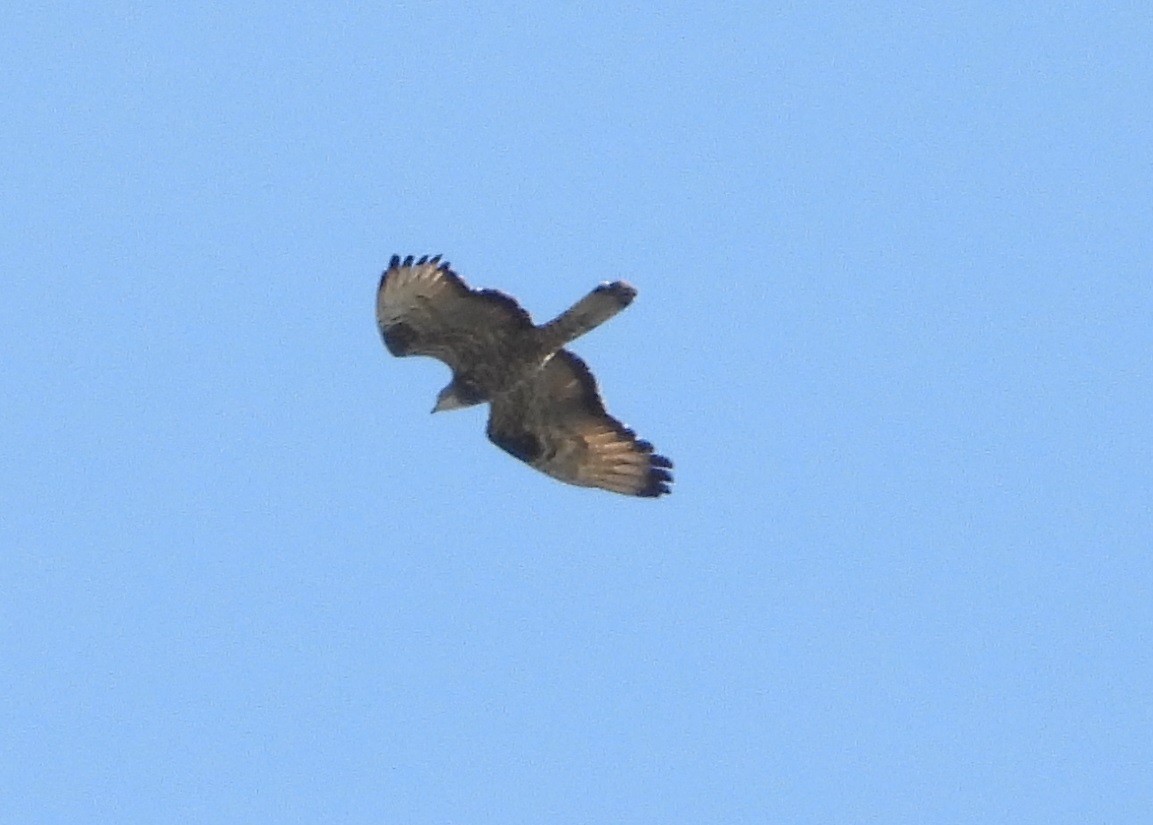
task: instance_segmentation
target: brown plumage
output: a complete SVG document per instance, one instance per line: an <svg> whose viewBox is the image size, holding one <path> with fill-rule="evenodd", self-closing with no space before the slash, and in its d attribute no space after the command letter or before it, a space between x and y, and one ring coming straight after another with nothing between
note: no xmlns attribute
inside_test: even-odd
<svg viewBox="0 0 1153 825"><path fill-rule="evenodd" d="M395 356L428 355L440 359L452 369L452 381L440 392L433 412L490 402L487 435L493 443L542 472L567 483L600 488L628 495L654 497L670 492L672 463L606 411L591 373L582 360L562 347L615 315L634 299L636 291L625 282L603 283L554 320L538 326L513 298L496 290L471 290L440 256L419 258L393 256L381 279L376 306L377 321L386 347Z"/></svg>

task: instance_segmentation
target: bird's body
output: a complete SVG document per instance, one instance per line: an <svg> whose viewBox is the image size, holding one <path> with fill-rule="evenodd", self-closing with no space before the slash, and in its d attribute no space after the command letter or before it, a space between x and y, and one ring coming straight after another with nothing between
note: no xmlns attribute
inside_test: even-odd
<svg viewBox="0 0 1153 825"><path fill-rule="evenodd" d="M395 356L428 355L440 359L452 369L453 379L439 394L434 412L489 402L491 406L487 434L497 446L545 473L566 482L640 496L657 496L669 492L671 462L606 412L589 368L563 346L612 317L632 301L636 290L622 282L600 285L553 321L537 326L513 298L495 290L471 290L440 257L393 257L380 282L375 313L385 346Z"/></svg>

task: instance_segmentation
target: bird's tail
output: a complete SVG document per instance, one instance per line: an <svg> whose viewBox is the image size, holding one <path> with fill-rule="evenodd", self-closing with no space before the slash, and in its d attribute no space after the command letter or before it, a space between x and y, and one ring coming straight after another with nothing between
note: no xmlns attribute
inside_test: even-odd
<svg viewBox="0 0 1153 825"><path fill-rule="evenodd" d="M600 285L555 319L541 326L539 330L548 349L555 351L607 321L630 304L636 295L635 288L621 281Z"/></svg>

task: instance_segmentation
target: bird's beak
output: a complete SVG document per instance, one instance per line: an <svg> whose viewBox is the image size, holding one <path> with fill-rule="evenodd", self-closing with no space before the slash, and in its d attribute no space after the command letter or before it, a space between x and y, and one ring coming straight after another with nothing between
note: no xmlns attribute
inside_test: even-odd
<svg viewBox="0 0 1153 825"><path fill-rule="evenodd" d="M454 396L448 393L447 389L437 397L436 402L432 410L433 413L449 410L457 409L463 406Z"/></svg>

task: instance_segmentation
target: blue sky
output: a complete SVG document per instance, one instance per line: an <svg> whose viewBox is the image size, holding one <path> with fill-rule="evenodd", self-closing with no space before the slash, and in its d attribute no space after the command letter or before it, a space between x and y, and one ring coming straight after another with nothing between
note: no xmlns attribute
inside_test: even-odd
<svg viewBox="0 0 1153 825"><path fill-rule="evenodd" d="M797 823L1137 822L1153 808L1153 462L1150 318L1153 314L1153 18L1146 4L553 4L140 4L7 6L0 16L6 79L0 102L0 399L0 819L6 822ZM677 462L674 494L652 502L560 485L509 458L484 440L484 410L427 414L448 370L434 361L388 357L372 320L376 281L391 254L444 253L472 285L505 289L543 320L603 280L626 279L640 290L631 308L575 345L597 374L609 408Z"/></svg>

